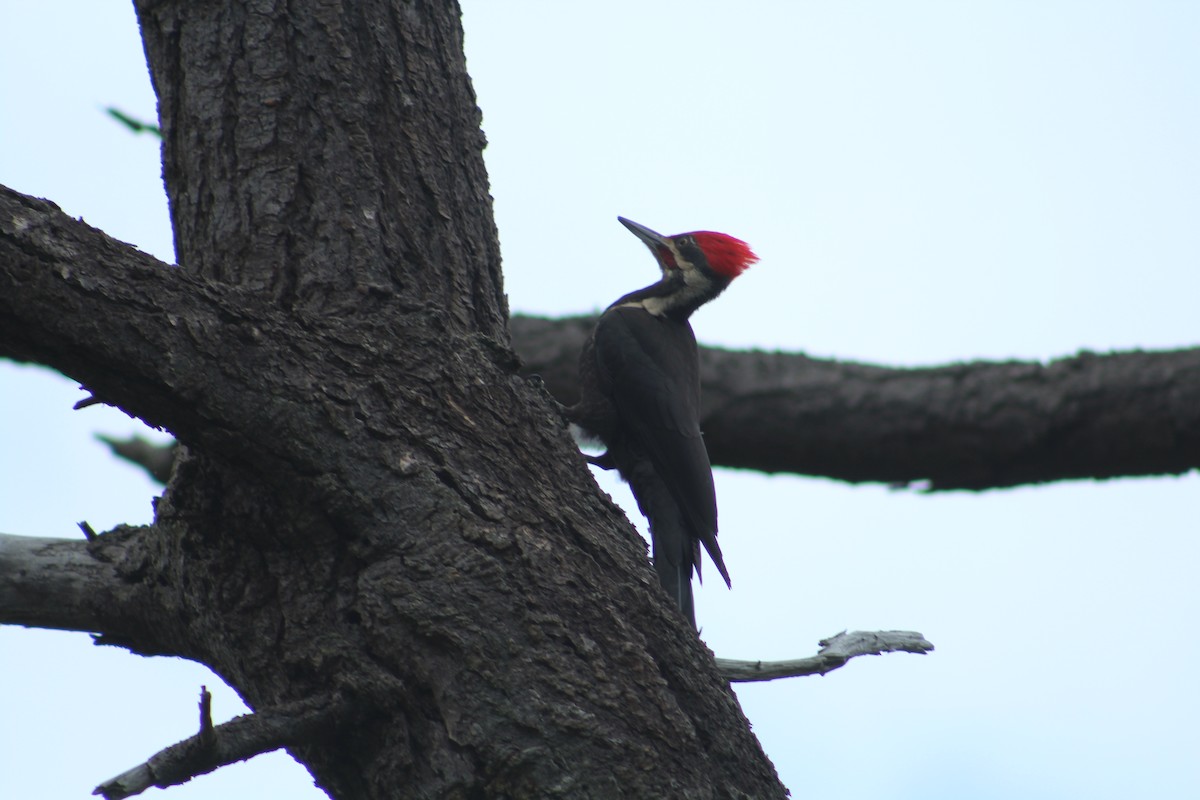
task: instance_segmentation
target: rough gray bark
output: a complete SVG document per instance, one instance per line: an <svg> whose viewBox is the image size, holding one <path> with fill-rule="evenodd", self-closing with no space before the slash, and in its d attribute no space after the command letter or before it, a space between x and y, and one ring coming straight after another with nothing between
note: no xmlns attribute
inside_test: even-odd
<svg viewBox="0 0 1200 800"><path fill-rule="evenodd" d="M304 0L234 4L142 2L137 7L161 113L164 169L180 266L170 268L60 213L50 204L7 191L0 194L0 355L47 364L82 382L95 396L174 433L184 448L151 526L111 531L71 552L127 590L106 613L141 625L83 617L77 624L138 652L172 653L210 665L257 711L270 713L322 695L354 713L335 738L291 748L333 798L454 797L779 797L785 793L710 656L655 584L638 535L596 488L548 400L515 371L475 103L465 70L456 5ZM42 617L5 612L5 622L43 624Z"/></svg>
<svg viewBox="0 0 1200 800"><path fill-rule="evenodd" d="M1178 474L1200 467L1200 349L1163 352L1085 353L1046 364L977 362L928 368L901 369L815 359L800 354L728 351L702 347L703 429L713 463L724 466L824 476L852 482L917 483L929 489L984 489L1079 478ZM539 375L559 401L572 404L577 396L577 357L594 317L553 320L516 316L511 321L513 340L526 372Z"/></svg>

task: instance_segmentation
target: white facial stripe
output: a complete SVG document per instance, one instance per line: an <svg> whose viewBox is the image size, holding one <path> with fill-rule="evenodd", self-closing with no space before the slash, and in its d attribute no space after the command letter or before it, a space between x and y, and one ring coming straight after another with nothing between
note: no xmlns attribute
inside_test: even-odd
<svg viewBox="0 0 1200 800"><path fill-rule="evenodd" d="M709 283L701 274L698 281L689 280L685 278L685 287L667 296L653 297L622 303L619 307L640 307L650 314L657 317L663 316L673 309L688 306L703 296L708 292ZM698 270L691 269L691 273L699 274Z"/></svg>
<svg viewBox="0 0 1200 800"><path fill-rule="evenodd" d="M699 272L692 263L683 257L674 242L668 241L668 246L672 253L677 267L686 277Z"/></svg>

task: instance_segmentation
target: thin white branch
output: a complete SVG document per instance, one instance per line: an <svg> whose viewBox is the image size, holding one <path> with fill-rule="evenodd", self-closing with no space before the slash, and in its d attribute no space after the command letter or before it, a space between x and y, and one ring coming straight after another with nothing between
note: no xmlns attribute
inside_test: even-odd
<svg viewBox="0 0 1200 800"><path fill-rule="evenodd" d="M821 649L816 656L792 660L767 662L716 658L716 664L723 675L732 682L766 681L781 678L817 674L821 675L843 666L852 658L863 655L879 655L886 652L905 652L923 654L933 651L935 647L919 633L907 631L843 632L820 642Z"/></svg>

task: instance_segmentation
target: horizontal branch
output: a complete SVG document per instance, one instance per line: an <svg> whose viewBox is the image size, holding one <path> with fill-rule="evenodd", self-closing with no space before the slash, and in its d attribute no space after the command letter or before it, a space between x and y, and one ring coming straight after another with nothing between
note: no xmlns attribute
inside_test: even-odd
<svg viewBox="0 0 1200 800"><path fill-rule="evenodd" d="M178 646L168 646L162 638L171 628L172 615L164 609L160 597L151 592L144 583L125 579L121 572L127 545L140 533L150 529L124 528L87 541L0 534L0 623L40 628L99 633L98 643L121 645L141 654L179 654Z"/></svg>
<svg viewBox="0 0 1200 800"><path fill-rule="evenodd" d="M819 643L822 648L816 656L792 660L767 662L761 661L749 661L715 658L719 671L731 682L767 681L782 678L817 674L823 675L846 664L852 658L864 655L879 655L886 652L904 652L925 654L934 650L934 645L925 640L921 634L907 631L849 632L844 631Z"/></svg>
<svg viewBox="0 0 1200 800"><path fill-rule="evenodd" d="M92 793L108 800L118 800L136 795L152 787L165 788L183 783L224 766L284 747L312 741L325 736L340 714L347 713L347 704L326 697L305 700L240 716L218 726L213 726L210 713L210 696L202 688L200 733L161 751L143 763L99 785Z"/></svg>
<svg viewBox="0 0 1200 800"><path fill-rule="evenodd" d="M0 534L0 623L54 629L97 632L107 630L111 622L106 599L120 592L120 581L113 566L93 557L89 552L87 542L80 540L42 538Z"/></svg>
<svg viewBox="0 0 1200 800"><path fill-rule="evenodd" d="M805 355L702 348L703 426L712 461L720 466L824 476L851 482L879 482L897 485L917 484L928 489L984 489L1069 479L1178 474L1200 467L1200 349L1160 352L1084 353L1045 364L1033 362L976 362L926 368L892 368L809 358ZM591 316L553 320L516 316L511 321L512 338L527 373L540 375L551 393L564 404L577 398L577 354L595 321Z"/></svg>
<svg viewBox="0 0 1200 800"><path fill-rule="evenodd" d="M701 349L705 437L714 463L723 466L929 488L974 490L1071 479L1178 474L1200 467L1200 350L1082 354L1050 363L978 362L912 370L814 359L798 354ZM51 204L0 187L0 355L47 364L79 380L98 397L213 453L251 459L262 474L325 474L329 449L319 441L320 432L335 434L348 399L307 380L313 356L306 349L282 350L263 342L320 340L321 328L273 312L239 290L197 280L68 217ZM577 355L595 319L585 317L551 320L517 316L511 320L512 339L528 373L538 373L558 400L570 404L577 395ZM356 343L320 342L323 350L348 349L342 359L359 354ZM293 383L250 384L264 374ZM335 468L353 472L356 461ZM225 356L240 353L236 365Z"/></svg>

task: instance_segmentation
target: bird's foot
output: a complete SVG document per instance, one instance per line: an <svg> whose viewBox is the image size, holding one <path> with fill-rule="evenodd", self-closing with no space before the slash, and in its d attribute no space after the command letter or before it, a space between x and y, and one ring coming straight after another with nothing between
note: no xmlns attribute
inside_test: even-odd
<svg viewBox="0 0 1200 800"><path fill-rule="evenodd" d="M605 470L611 470L616 468L616 465L612 458L611 453L607 451L597 456L584 454L585 460L590 464Z"/></svg>

